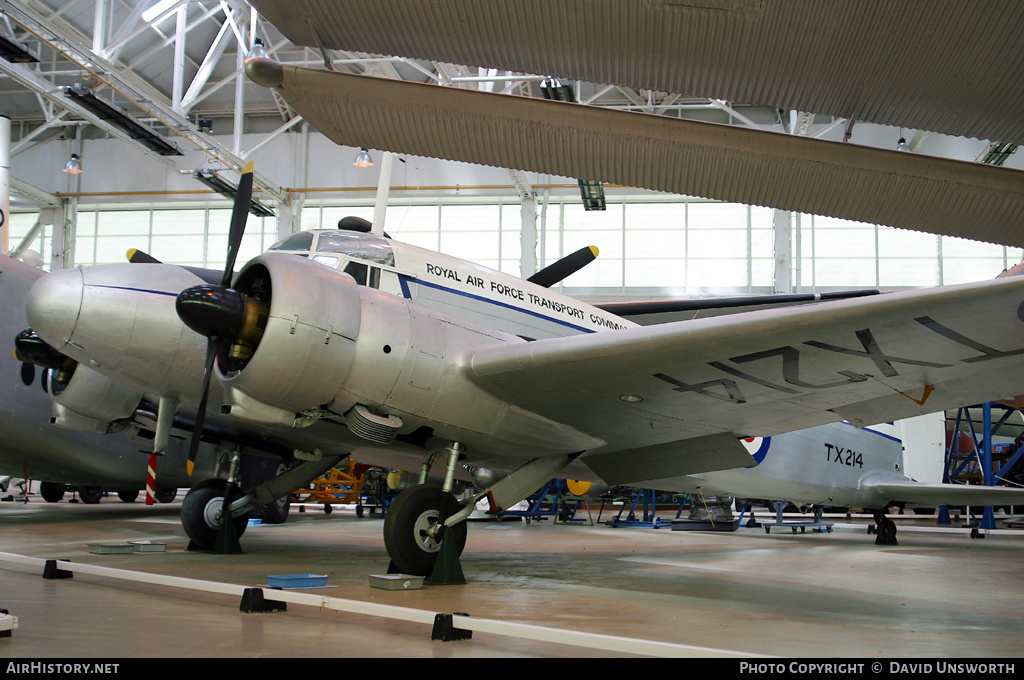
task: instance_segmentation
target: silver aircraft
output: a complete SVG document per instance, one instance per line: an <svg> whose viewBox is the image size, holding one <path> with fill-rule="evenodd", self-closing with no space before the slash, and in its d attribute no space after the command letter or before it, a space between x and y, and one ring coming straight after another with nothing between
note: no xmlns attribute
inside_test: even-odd
<svg viewBox="0 0 1024 680"><path fill-rule="evenodd" d="M70 375L61 375L62 356L48 369L29 362L0 361L0 433L0 474L40 481L42 497L50 502L62 499L68 486L76 489L83 503L97 503L105 491L117 492L123 500L133 500L147 487L149 463L146 451L152 451L152 437L146 434L143 421L133 423L130 418L144 397L140 390L132 390L84 367ZM12 339L27 327L24 310L29 287L45 272L0 254L0 333ZM152 490L157 501L173 500L179 487L188 487L192 481L182 471L187 450L177 438L160 463L154 466ZM101 416L102 422L91 416Z"/></svg>
<svg viewBox="0 0 1024 680"><path fill-rule="evenodd" d="M909 470L906 452L912 449L916 455L918 475L932 479L941 478L941 468L936 464L943 460L945 426L942 418L923 417L913 419L857 428L846 422L832 423L770 437L748 437L741 441L754 459L751 465L741 468L693 474L674 481L673 490L691 493L698 504L709 496L727 496L764 501L778 509L790 503L815 513L816 521L785 522L779 517L776 523L783 526L822 527L821 514L825 508L862 508L874 511L876 543L895 545L897 526L884 512L890 506L934 509L944 505L967 506L981 510L984 506L1024 504L1024 489L1017 488L918 481ZM603 492L607 487L574 480L568 485L571 492L586 497L593 497Z"/></svg>
<svg viewBox="0 0 1024 680"><path fill-rule="evenodd" d="M220 282L210 284L180 267L157 264L106 265L54 272L39 279L30 292L27 313L31 327L53 351L126 385L160 396L159 422L167 423L179 408L192 408L197 416L193 442L203 433L208 402L210 427L235 427L254 436L291 438L295 451L288 472L242 494L231 477L200 481L183 501L182 522L194 542L209 545L250 510L299 487L348 453L365 463L420 472L420 484L403 491L387 512L383 538L394 567L405 573L430 574L440 550L461 552L466 540L466 519L485 497L494 512L509 508L555 476L667 490L688 490L693 475L749 466L758 462L741 442L844 420L859 427L1018 395L1024 355L1024 280L1019 277L646 326L516 277L367 232L342 229L294 233L232 273L252 183L251 166L243 173L234 210L227 262ZM469 479L466 465L506 472L482 490L456 495L458 479ZM444 479L439 487L426 483L432 473ZM221 522L226 497L232 522ZM878 503L890 493L876 484Z"/></svg>

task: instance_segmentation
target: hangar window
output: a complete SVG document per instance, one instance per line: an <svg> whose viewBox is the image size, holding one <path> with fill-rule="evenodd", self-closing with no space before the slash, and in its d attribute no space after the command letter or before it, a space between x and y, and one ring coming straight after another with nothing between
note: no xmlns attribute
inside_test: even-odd
<svg viewBox="0 0 1024 680"><path fill-rule="evenodd" d="M607 211L583 211L576 191L536 200L536 240L526 244L534 250L538 270L583 246L595 245L601 250L597 260L558 285L564 292L590 299L676 297L687 295L772 292L775 272L774 210L678 196L606 194ZM907 288L986 280L1020 260L1020 253L1004 247L804 214L791 216L792 289L807 292L859 287ZM228 206L119 207L80 204L75 216L73 265L123 263L128 248L137 248L164 262L218 269L223 267L231 213ZM396 199L388 206L386 230L397 240L467 259L515 275L521 274L523 206L515 195ZM10 248L40 251L46 269L51 264L53 226L39 223L39 212L20 210L10 215ZM307 202L301 212L302 229L336 230L339 218L350 215L371 219L374 209L371 199L340 199L335 206ZM238 257L239 266L278 240L278 217L259 218L250 215ZM284 241L309 253L313 244L308 234L298 233Z"/></svg>

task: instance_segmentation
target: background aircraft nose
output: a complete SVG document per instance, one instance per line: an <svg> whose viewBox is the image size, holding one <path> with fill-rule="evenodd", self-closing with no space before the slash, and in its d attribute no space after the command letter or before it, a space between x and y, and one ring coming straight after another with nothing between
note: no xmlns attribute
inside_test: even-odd
<svg viewBox="0 0 1024 680"><path fill-rule="evenodd" d="M26 313L29 324L50 346L59 351L64 347L71 338L77 324L82 304L83 286L83 274L78 268L53 272L38 279L30 289L26 305Z"/></svg>

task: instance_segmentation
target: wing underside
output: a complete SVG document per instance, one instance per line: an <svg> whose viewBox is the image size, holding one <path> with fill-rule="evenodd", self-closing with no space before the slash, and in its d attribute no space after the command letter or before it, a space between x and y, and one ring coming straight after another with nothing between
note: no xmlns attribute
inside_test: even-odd
<svg viewBox="0 0 1024 680"><path fill-rule="evenodd" d="M256 83L275 88L298 113L335 143L604 182L835 217L1009 245L1024 244L1024 174L1016 170L737 127L567 103L286 66L264 59L253 59L245 70Z"/></svg>

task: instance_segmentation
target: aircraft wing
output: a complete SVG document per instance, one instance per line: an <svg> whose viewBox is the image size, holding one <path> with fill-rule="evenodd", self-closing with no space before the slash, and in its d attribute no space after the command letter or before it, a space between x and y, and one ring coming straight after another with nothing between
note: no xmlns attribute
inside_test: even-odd
<svg viewBox="0 0 1024 680"><path fill-rule="evenodd" d="M1018 108L1024 85L1024 44L1018 39L1024 18L1024 5L1017 0L989 0L968 3L961 0L862 0L854 4L839 0L449 0L251 0L265 18L297 44L507 70L832 115L841 118L1024 144L1024 124Z"/></svg>
<svg viewBox="0 0 1024 680"><path fill-rule="evenodd" d="M266 59L254 59L246 64L247 75L257 83L275 88L300 115L335 143L611 183L854 220L1015 246L1024 244L1024 171L737 127L548 100L436 86L281 65Z"/></svg>
<svg viewBox="0 0 1024 680"><path fill-rule="evenodd" d="M572 426L608 443L583 458L588 462L647 462L623 451L655 450L675 442L726 433L736 436L768 436L840 420L863 426L1019 394L1024 386L1024 279L1000 279L994 281L686 321L482 349L463 359L463 369L471 381L514 405Z"/></svg>
<svg viewBox="0 0 1024 680"><path fill-rule="evenodd" d="M1014 488L1003 486L992 487L981 485L972 485L910 482L878 482L864 484L863 491L872 492L892 502L904 502L921 505L954 505L975 506L998 505L1024 505L1024 488Z"/></svg>

